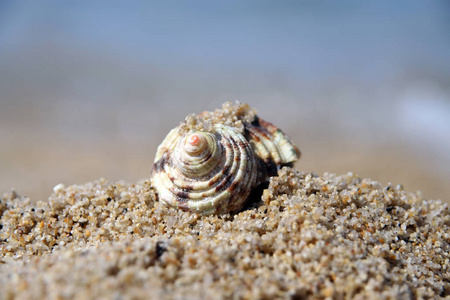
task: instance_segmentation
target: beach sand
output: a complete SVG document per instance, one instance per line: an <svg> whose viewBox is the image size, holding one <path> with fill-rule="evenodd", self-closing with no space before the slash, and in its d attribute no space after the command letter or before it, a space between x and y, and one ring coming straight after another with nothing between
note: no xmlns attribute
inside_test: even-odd
<svg viewBox="0 0 450 300"><path fill-rule="evenodd" d="M109 182L103 179L81 185L56 186L48 201L35 203L13 191L2 195L0 206L0 260L0 293L2 299L286 299L402 299L450 297L450 215L447 203L422 199L420 193L406 193L401 186L384 186L369 179L362 179L351 173L341 175L304 173L285 167L264 186L254 193L248 206L236 215L201 216L165 207L158 200L147 179L135 184Z"/></svg>

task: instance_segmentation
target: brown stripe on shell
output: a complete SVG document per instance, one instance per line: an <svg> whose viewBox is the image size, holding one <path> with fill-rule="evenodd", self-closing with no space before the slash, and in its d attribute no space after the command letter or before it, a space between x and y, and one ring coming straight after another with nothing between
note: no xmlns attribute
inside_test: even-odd
<svg viewBox="0 0 450 300"><path fill-rule="evenodd" d="M234 192L238 186L238 182L237 181L233 181L229 187L227 189L230 193Z"/></svg>
<svg viewBox="0 0 450 300"><path fill-rule="evenodd" d="M233 165L228 164L227 166L226 164L224 169L219 172L222 172L224 174L228 173L230 170L232 166ZM217 182L213 181L211 181L207 184L210 186L215 186L213 185Z"/></svg>
<svg viewBox="0 0 450 300"><path fill-rule="evenodd" d="M279 128L274 125L273 124L262 119L258 117L255 119L257 122L258 126L265 128L270 132L273 132L279 130Z"/></svg>
<svg viewBox="0 0 450 300"><path fill-rule="evenodd" d="M280 129L271 123L262 119L257 117L259 123L261 127L265 128L272 134L278 133L283 135L289 142L293 152L297 157L297 159L301 157L301 151L293 144L288 136ZM290 162L288 163L292 163L294 162Z"/></svg>
<svg viewBox="0 0 450 300"><path fill-rule="evenodd" d="M223 174L227 174L223 180L218 184L214 185L215 182L212 182L211 186L215 186L214 187L217 192L225 190L232 184L234 178L234 174L229 173L229 172L233 165L231 164L225 166L227 167L222 172ZM236 144L236 143L233 139L229 139L229 141L233 148L235 154L239 149ZM239 163L240 159L240 155L234 155L233 160L235 163Z"/></svg>
<svg viewBox="0 0 450 300"><path fill-rule="evenodd" d="M276 164L277 169L286 165L290 165L301 156L301 153L296 146L292 143L287 135L275 125L260 118L256 117L252 123L244 123L246 137L252 144L261 145L265 148L268 153L260 153L256 147L254 149L256 154L267 164L268 160ZM283 143L279 144L274 140L276 135ZM272 152L268 147L271 142L271 147L276 149L277 153ZM276 162L274 155L279 155L280 160ZM291 157L287 161L286 157ZM271 166L270 162L267 166Z"/></svg>
<svg viewBox="0 0 450 300"><path fill-rule="evenodd" d="M179 189L183 191L188 192L192 191L196 188L193 185L187 182L181 186L177 187ZM175 179L176 178L169 178L172 182L173 183Z"/></svg>
<svg viewBox="0 0 450 300"><path fill-rule="evenodd" d="M182 199L186 199L185 202L188 198L189 200L189 193L183 190L178 190L174 191L175 195L176 193L177 199L179 198Z"/></svg>
<svg viewBox="0 0 450 300"><path fill-rule="evenodd" d="M260 125L260 123L256 123L259 125L254 125L253 123L249 125L253 130L250 131L253 137L256 136L258 136L253 132L256 131L262 136L262 137L266 139L270 139L271 137L271 132L265 127ZM259 136L258 139L259 140L260 140Z"/></svg>
<svg viewBox="0 0 450 300"><path fill-rule="evenodd" d="M212 156L212 152L207 153L209 154L204 158L204 161L209 160Z"/></svg>
<svg viewBox="0 0 450 300"><path fill-rule="evenodd" d="M186 200L186 199L181 200L180 198L180 200L177 204L177 208L182 210L186 212L190 212L190 209Z"/></svg>
<svg viewBox="0 0 450 300"><path fill-rule="evenodd" d="M168 163L170 159L168 158L169 156L167 151L158 161L153 164L152 168L152 172L160 172L164 171L164 166Z"/></svg>
<svg viewBox="0 0 450 300"><path fill-rule="evenodd" d="M260 167L259 170L260 176L260 181L266 181L270 176L274 176L277 174L278 168L277 164L272 158L265 155L258 155L258 159ZM263 142L260 138L256 133L257 130L260 135L267 139L267 135L264 135L263 132L266 129L259 127L259 122L254 122L251 124L245 124L245 132L246 138L254 143L263 144ZM253 150L256 152L256 149Z"/></svg>
<svg viewBox="0 0 450 300"><path fill-rule="evenodd" d="M246 131L246 133L251 136L246 139L249 140L253 139L258 142L262 141L261 140L261 139L258 135L258 134L262 136L262 137L266 139L270 139L271 138L271 134L267 128L263 126L261 126L259 120L260 120L258 117L257 121L255 121L250 124L251 123L246 123L244 124Z"/></svg>
<svg viewBox="0 0 450 300"><path fill-rule="evenodd" d="M224 179L220 181L220 183L214 186L214 189L218 192L222 191L226 189L230 186L233 181L234 176L231 174L227 174Z"/></svg>

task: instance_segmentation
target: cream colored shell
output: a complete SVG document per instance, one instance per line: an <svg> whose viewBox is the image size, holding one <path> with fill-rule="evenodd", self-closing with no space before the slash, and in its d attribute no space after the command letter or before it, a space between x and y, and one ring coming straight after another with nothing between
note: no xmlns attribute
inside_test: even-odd
<svg viewBox="0 0 450 300"><path fill-rule="evenodd" d="M257 174L258 169L253 151L249 143L242 135L232 128L224 125L215 125L213 132L192 131L180 136L177 128L173 129L158 149L152 176L152 185L157 189L160 201L170 206L201 214L224 213L235 211L241 209L251 190L256 186ZM193 137L198 137L200 145L193 145L188 142Z"/></svg>
<svg viewBox="0 0 450 300"><path fill-rule="evenodd" d="M300 156L300 152L285 134L274 125L255 116L251 117L251 123L243 116L244 123L234 116L232 121L225 121L227 125L221 124L209 125L208 120L201 119L200 125L193 121L192 125L183 124L171 130L167 136L158 148L152 170L151 179L152 186L156 189L160 201L169 206L204 215L216 213L220 214L239 211L245 203L251 191L258 185L277 173L278 169L285 165L292 165ZM207 118L212 118L210 113L202 113ZM237 123L236 127L228 125Z"/></svg>

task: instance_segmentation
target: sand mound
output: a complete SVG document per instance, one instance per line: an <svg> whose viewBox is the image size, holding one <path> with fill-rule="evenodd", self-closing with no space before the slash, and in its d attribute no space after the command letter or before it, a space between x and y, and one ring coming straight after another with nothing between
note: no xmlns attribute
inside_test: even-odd
<svg viewBox="0 0 450 300"><path fill-rule="evenodd" d="M0 204L0 275L0 294L3 299L19 298L24 299L150 299L172 298L176 299L267 298L346 298L375 299L391 297L396 299L449 297L450 293L450 214L447 205L438 201L425 201L417 194L406 194L401 187L382 187L379 183L350 174L339 176L327 173L322 176L302 173L285 167L262 192L262 197L237 215L203 217L160 206L147 180L134 185L101 181L67 187L57 186L48 201L35 204L13 192L4 194Z"/></svg>

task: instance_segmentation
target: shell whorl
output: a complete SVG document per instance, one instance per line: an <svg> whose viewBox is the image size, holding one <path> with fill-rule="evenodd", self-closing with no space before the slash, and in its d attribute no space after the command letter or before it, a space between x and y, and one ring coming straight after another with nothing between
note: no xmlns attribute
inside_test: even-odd
<svg viewBox="0 0 450 300"><path fill-rule="evenodd" d="M265 166L265 170L261 170L261 177L273 176L277 174L278 169L284 166L292 166L292 164L300 158L301 154L299 150L291 141L288 136L283 133L278 127L260 118L256 117L252 123L244 123L247 137L253 148L256 156L260 159ZM265 180L263 177L261 180Z"/></svg>
<svg viewBox="0 0 450 300"><path fill-rule="evenodd" d="M223 147L217 143L217 139L215 135L207 132L194 131L185 135L179 139L173 153L173 161L179 171L186 177L195 178L201 177L212 171L216 166L219 161L223 151Z"/></svg>
<svg viewBox="0 0 450 300"><path fill-rule="evenodd" d="M157 188L160 200L170 206L201 214L222 213L232 212L241 209L251 190L257 185L257 165L252 148L244 136L231 127L218 124L214 126L213 132L191 131L182 135L175 129L171 131L159 148L152 172L152 185Z"/></svg>
<svg viewBox="0 0 450 300"><path fill-rule="evenodd" d="M198 115L191 115L179 126L171 130L162 143L158 148L152 170L151 183L158 193L159 200L169 206L204 215L219 213L237 212L242 208L250 193L255 187L275 175L282 166L291 166L301 155L300 151L281 130L272 124L259 118L254 111L248 105L239 103L233 104L228 102L223 105L222 109L211 112L204 112Z"/></svg>

